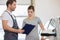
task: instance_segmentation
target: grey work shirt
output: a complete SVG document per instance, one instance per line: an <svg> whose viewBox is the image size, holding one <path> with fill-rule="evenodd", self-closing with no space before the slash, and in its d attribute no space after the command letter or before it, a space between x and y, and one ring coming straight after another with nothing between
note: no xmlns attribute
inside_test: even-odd
<svg viewBox="0 0 60 40"><path fill-rule="evenodd" d="M23 28L25 24L30 24L35 25L35 28L29 33L30 34L26 36L26 40L39 40L38 28L38 23L40 26L41 20L37 17L35 17L31 20L27 19L29 18L24 19L23 24Z"/></svg>

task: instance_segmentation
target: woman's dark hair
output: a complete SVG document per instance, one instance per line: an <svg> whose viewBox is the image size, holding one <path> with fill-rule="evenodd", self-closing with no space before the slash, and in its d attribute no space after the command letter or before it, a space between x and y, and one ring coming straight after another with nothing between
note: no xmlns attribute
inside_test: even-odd
<svg viewBox="0 0 60 40"><path fill-rule="evenodd" d="M7 0L6 4L8 8L9 3L10 4L14 4L12 3L17 1L15 0Z"/></svg>
<svg viewBox="0 0 60 40"><path fill-rule="evenodd" d="M35 11L34 6L30 5L28 8L28 10L33 9L31 10Z"/></svg>

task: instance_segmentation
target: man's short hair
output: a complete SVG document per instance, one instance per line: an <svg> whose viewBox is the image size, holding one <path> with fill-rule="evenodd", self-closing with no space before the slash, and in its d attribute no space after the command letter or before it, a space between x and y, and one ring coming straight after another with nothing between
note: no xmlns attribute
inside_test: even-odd
<svg viewBox="0 0 60 40"><path fill-rule="evenodd" d="M17 1L15 0L7 0L6 4L7 8L9 4L14 4L12 3Z"/></svg>

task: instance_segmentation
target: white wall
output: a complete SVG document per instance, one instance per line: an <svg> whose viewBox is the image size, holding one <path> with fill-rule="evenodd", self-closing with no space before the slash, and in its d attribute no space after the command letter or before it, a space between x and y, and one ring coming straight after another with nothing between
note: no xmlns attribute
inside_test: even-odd
<svg viewBox="0 0 60 40"><path fill-rule="evenodd" d="M40 18L44 24L51 18L53 17L57 17L60 16L60 11L59 13L60 9L60 2L59 4L60 0L35 0L35 6L36 10L35 8L36 12L35 10L36 16L40 17Z"/></svg>

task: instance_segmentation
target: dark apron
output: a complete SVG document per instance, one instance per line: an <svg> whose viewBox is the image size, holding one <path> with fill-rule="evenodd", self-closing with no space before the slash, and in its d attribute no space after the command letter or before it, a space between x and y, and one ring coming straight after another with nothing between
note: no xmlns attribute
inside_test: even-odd
<svg viewBox="0 0 60 40"><path fill-rule="evenodd" d="M4 36L4 40L18 40L18 33L10 32L6 30L4 30L5 34ZM18 29L19 29L17 23L16 19L13 18L12 15L11 16L10 14L7 10L6 13L7 11L9 15L10 15L12 19L13 21L13 27L11 28Z"/></svg>

